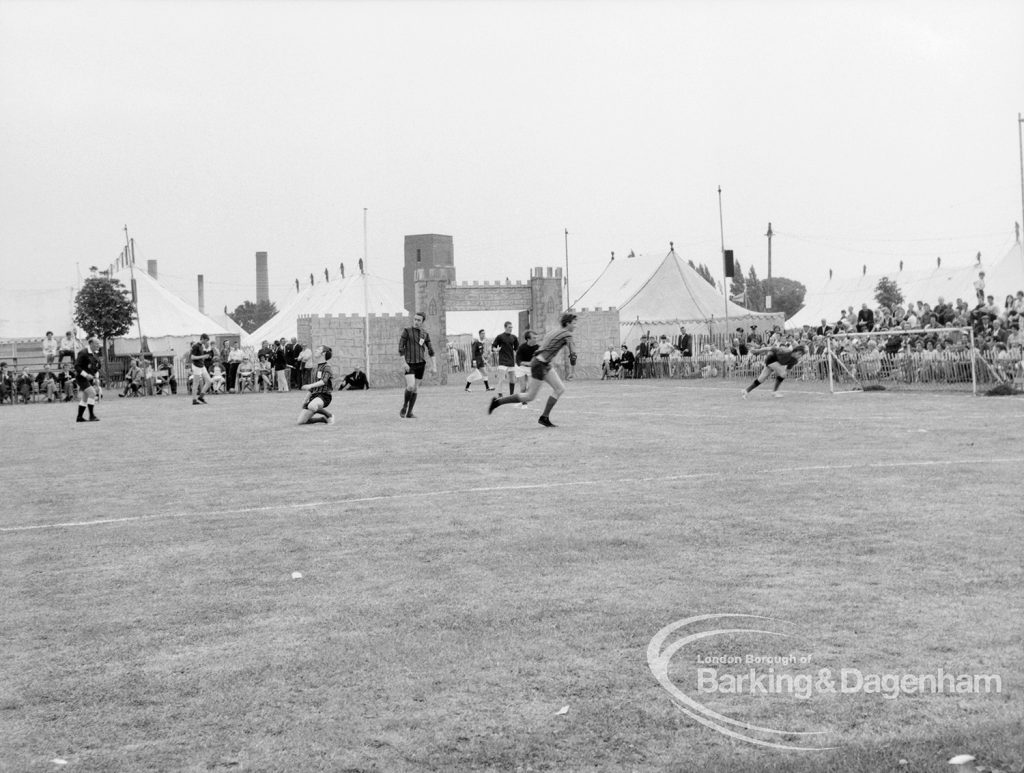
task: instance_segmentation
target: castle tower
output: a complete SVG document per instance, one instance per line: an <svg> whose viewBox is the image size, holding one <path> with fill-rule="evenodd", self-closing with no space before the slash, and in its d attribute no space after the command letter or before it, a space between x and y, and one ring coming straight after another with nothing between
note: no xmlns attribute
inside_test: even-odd
<svg viewBox="0 0 1024 773"><path fill-rule="evenodd" d="M562 271L561 267L551 268L536 267L531 273L530 281L532 300L532 313L529 325L535 331L549 332L559 326L560 317L563 309L562 283Z"/></svg>
<svg viewBox="0 0 1024 773"><path fill-rule="evenodd" d="M447 350L446 318L448 287L454 283L454 267L435 267L416 270L414 274L414 303L409 307L411 315L417 312L423 312L426 316L424 327L431 337L439 367L440 384L446 384L448 369L444 364Z"/></svg>
<svg viewBox="0 0 1024 773"><path fill-rule="evenodd" d="M258 304L269 300L269 286L268 273L267 252L263 251L259 251L255 253L256 259L256 303Z"/></svg>
<svg viewBox="0 0 1024 773"><path fill-rule="evenodd" d="M415 313L417 300L415 283L417 270L427 270L434 268L447 268L446 276L449 282L455 283L453 240L451 236L434 234L423 234L421 235L406 235L404 242L404 300L406 310L411 314Z"/></svg>

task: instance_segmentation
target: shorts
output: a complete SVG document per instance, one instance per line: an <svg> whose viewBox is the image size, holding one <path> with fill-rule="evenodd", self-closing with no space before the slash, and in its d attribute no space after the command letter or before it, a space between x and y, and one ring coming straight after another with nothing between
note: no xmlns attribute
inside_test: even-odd
<svg viewBox="0 0 1024 773"><path fill-rule="evenodd" d="M531 377L537 380L543 380L551 369L551 364L536 358L530 362L530 373Z"/></svg>
<svg viewBox="0 0 1024 773"><path fill-rule="evenodd" d="M405 373L414 375L416 380L422 380L424 376L426 363L424 362L417 363L407 363L406 366Z"/></svg>
<svg viewBox="0 0 1024 773"><path fill-rule="evenodd" d="M529 363L520 363L515 366L513 370L514 374L516 378L522 378L528 376L530 372L530 368Z"/></svg>
<svg viewBox="0 0 1024 773"><path fill-rule="evenodd" d="M312 401L316 399L322 400L322 408L327 408L332 401L332 394L329 392L318 392L309 394L303 404L303 409L307 409Z"/></svg>

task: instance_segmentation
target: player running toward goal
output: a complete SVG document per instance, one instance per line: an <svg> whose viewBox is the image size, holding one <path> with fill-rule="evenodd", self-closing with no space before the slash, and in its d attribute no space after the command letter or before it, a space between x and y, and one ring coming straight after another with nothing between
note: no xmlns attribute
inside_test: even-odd
<svg viewBox="0 0 1024 773"><path fill-rule="evenodd" d="M405 373L406 387L403 406L400 412L400 418L414 419L413 409L418 395L418 388L423 378L426 366L425 355L429 355L431 375L436 373L435 354L431 344L429 334L421 328L427 316L422 312L415 312L413 319L413 326L403 329L399 343L399 352L406 360Z"/></svg>
<svg viewBox="0 0 1024 773"><path fill-rule="evenodd" d="M315 352L317 358L323 360L317 365L313 382L300 386L301 390L308 390L309 394L304 402L297 421L298 425L319 423L334 424L333 414L326 409L332 400L332 388L333 372L329 361L332 356L332 349L327 346L318 346Z"/></svg>
<svg viewBox="0 0 1024 773"><path fill-rule="evenodd" d="M492 344L492 350L498 354L498 398L502 397L502 391L507 381L510 395L515 393L515 358L519 343L518 338L512 332L513 327L512 322L508 321L504 323L504 332L496 336Z"/></svg>
<svg viewBox="0 0 1024 773"><path fill-rule="evenodd" d="M783 397L778 391L787 374L799 361L806 352L806 347L801 344L792 347L778 346L765 347L750 350L751 354L767 354L764 367L753 383L742 391L742 396L745 400L748 394L762 384L773 373L775 377L773 392L774 397Z"/></svg>
<svg viewBox="0 0 1024 773"><path fill-rule="evenodd" d="M548 382L554 393L548 399L538 423L546 427L554 427L549 418L550 413L559 398L564 393L565 388L559 375L552 367L553 359L563 347L568 347L570 363L575 364L577 358L572 336L575 326L576 314L566 311L560 318L561 328L545 336L530 365L531 381L526 391L505 397L492 399L488 410L489 414L502 405L514 403L528 403L535 398L543 382Z"/></svg>

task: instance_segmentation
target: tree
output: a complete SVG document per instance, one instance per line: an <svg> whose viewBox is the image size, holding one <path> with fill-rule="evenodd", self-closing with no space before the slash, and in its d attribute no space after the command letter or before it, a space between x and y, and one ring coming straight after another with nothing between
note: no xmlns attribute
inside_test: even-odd
<svg viewBox="0 0 1024 773"><path fill-rule="evenodd" d="M108 373L107 340L123 335L129 331L136 316L136 311L128 290L119 280L94 274L85 280L82 287L75 297L74 322L89 335L99 337L103 343L104 374Z"/></svg>
<svg viewBox="0 0 1024 773"><path fill-rule="evenodd" d="M890 309L903 303L904 298L895 281L891 280L887 277L882 277L877 284L874 297L879 304Z"/></svg>
<svg viewBox="0 0 1024 773"><path fill-rule="evenodd" d="M734 276L731 281L730 294L732 301L738 303L746 308L744 296L746 285L739 260L734 260Z"/></svg>
<svg viewBox="0 0 1024 773"><path fill-rule="evenodd" d="M772 312L783 312L787 320L803 307L806 291L806 287L798 281L782 277L772 277L771 281L772 297Z"/></svg>
<svg viewBox="0 0 1024 773"><path fill-rule="evenodd" d="M745 283L747 295L747 301L746 308L753 311L764 312L765 296L761 281L758 279L756 271L754 267L750 266Z"/></svg>
<svg viewBox="0 0 1024 773"><path fill-rule="evenodd" d="M268 300L262 300L257 303L247 300L227 315L247 333L252 333L278 313L275 303Z"/></svg>

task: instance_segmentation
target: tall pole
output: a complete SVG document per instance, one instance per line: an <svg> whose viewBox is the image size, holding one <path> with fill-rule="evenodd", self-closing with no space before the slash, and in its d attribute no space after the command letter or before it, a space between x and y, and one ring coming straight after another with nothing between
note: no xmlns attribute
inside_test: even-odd
<svg viewBox="0 0 1024 773"><path fill-rule="evenodd" d="M771 311L772 307L772 275L771 271L772 261L772 257L771 246L773 233L770 221L766 235L768 240L768 259L767 280L766 307L766 311Z"/></svg>
<svg viewBox="0 0 1024 773"><path fill-rule="evenodd" d="M364 250L362 280L363 284L364 304L364 349L365 365L364 372L369 381L370 375L370 357L369 330L370 320L368 300L368 280L369 276L368 272L367 223L367 208L364 208L364 218L363 222L364 238Z"/></svg>
<svg viewBox="0 0 1024 773"><path fill-rule="evenodd" d="M1022 208L1022 215L1021 228L1024 228L1024 134L1022 134L1022 126L1024 126L1024 117L1018 112L1018 130L1020 150L1021 170L1021 190L1022 198L1021 202ZM1024 247L1022 247L1022 256L1024 256Z"/></svg>
<svg viewBox="0 0 1024 773"><path fill-rule="evenodd" d="M566 309L571 308L571 300L569 286L569 266L568 243L568 237L569 233L566 228L564 232L565 238L565 278L564 282L566 299L565 298Z"/></svg>
<svg viewBox="0 0 1024 773"><path fill-rule="evenodd" d="M724 237L724 230L722 210L722 190L720 184L717 189L718 193L720 224L721 256L721 260L723 272L723 288L725 316L724 344L727 351L730 333L729 324L729 314L728 305L729 299L728 278L726 275Z"/></svg>
<svg viewBox="0 0 1024 773"><path fill-rule="evenodd" d="M140 342L140 355L143 351L143 337L141 325L141 317L139 311L139 307L137 287L134 275L134 240L129 238L127 226L125 224L124 229L126 236L126 248L125 255L129 265L132 295L135 303L135 311Z"/></svg>

